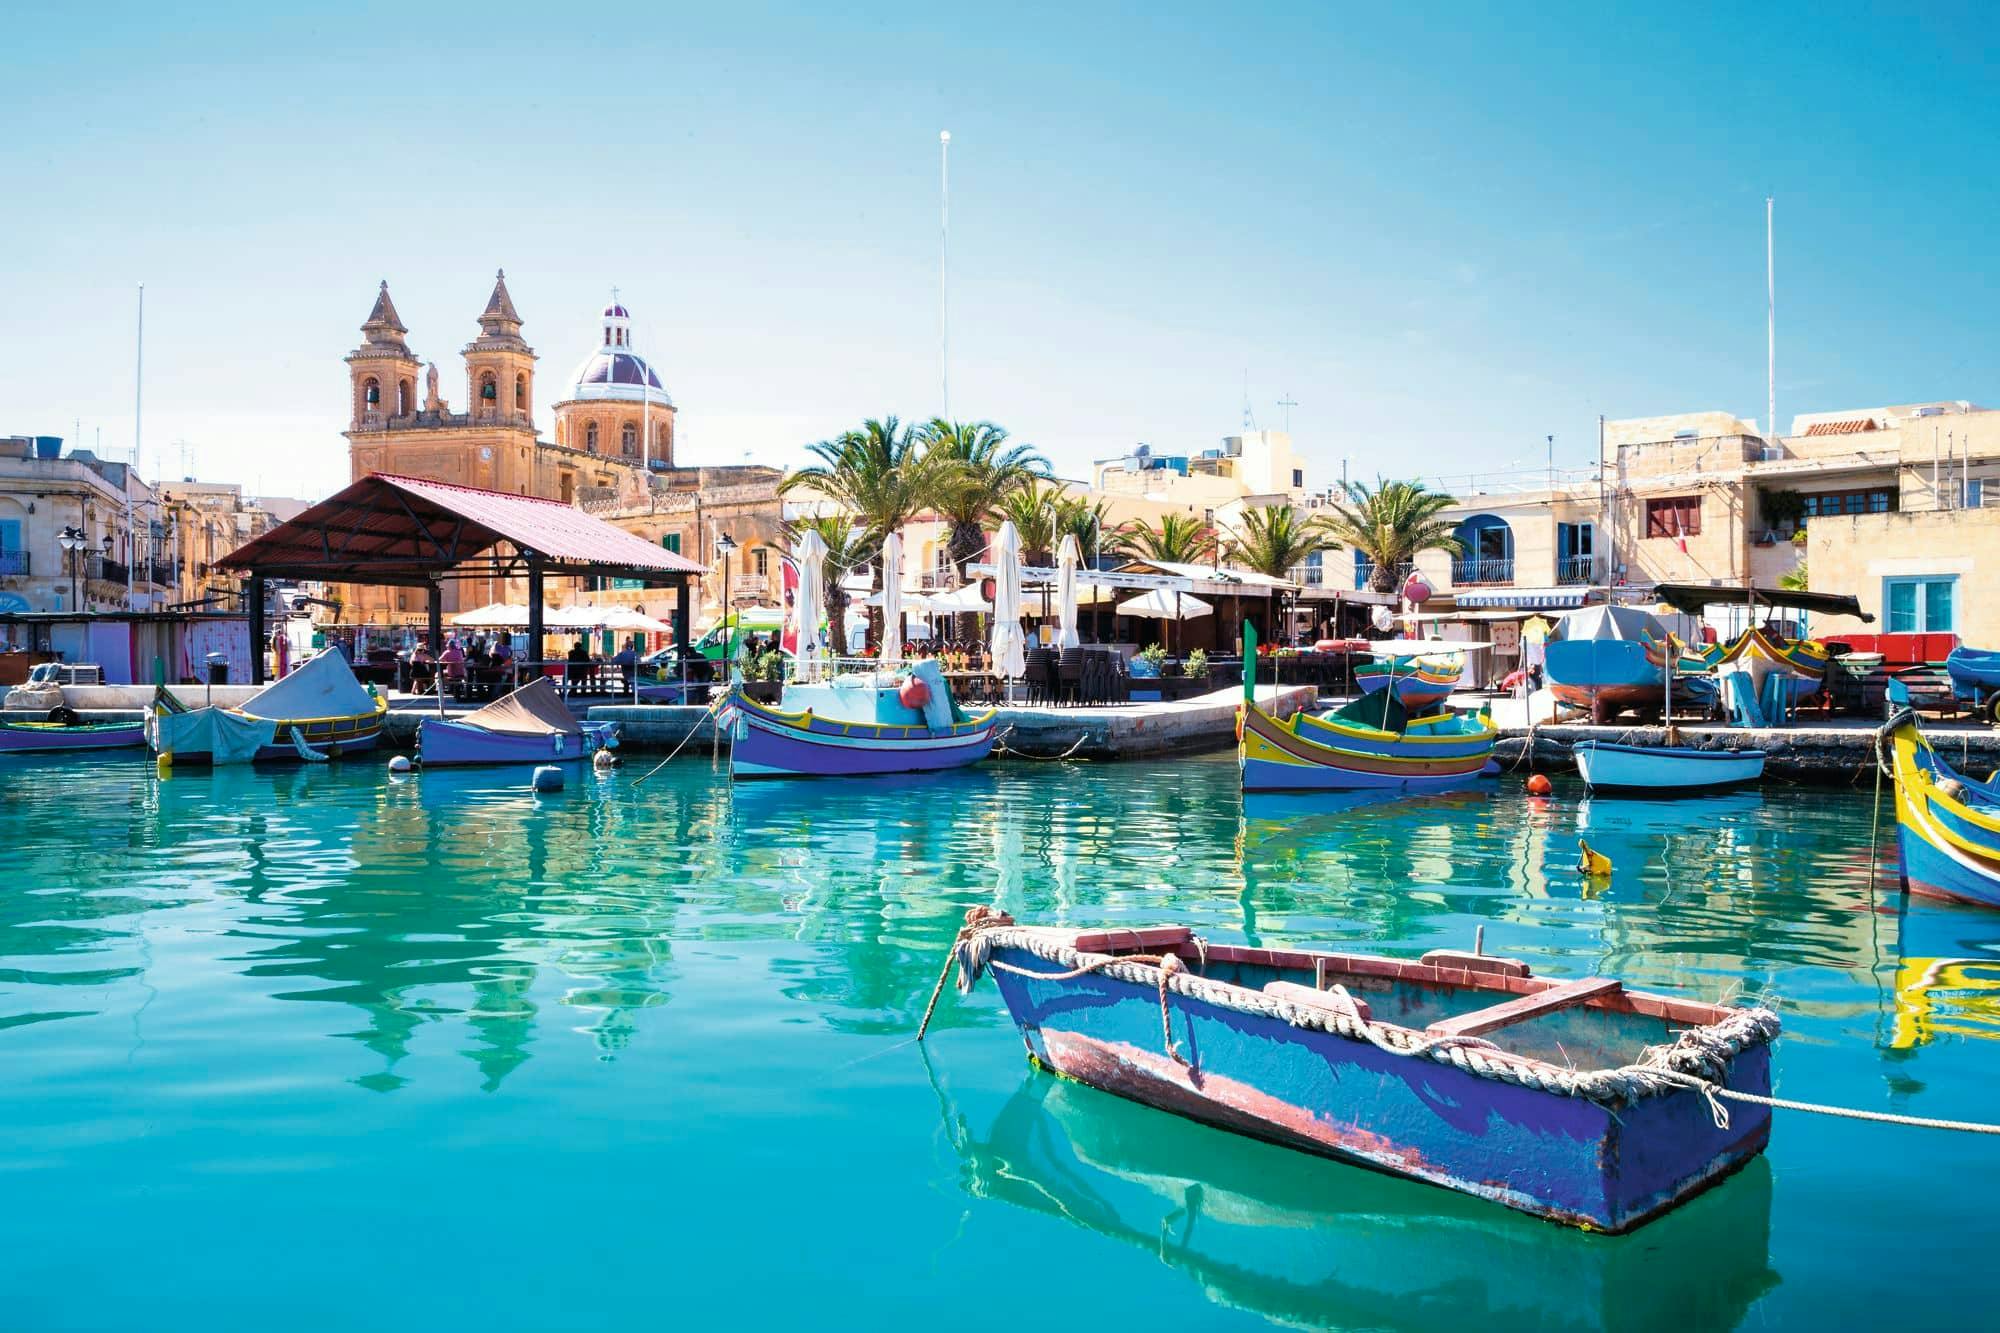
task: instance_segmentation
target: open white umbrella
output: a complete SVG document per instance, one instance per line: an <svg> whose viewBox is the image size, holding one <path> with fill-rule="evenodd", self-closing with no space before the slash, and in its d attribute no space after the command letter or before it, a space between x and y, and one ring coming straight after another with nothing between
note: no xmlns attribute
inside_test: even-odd
<svg viewBox="0 0 2000 1333"><path fill-rule="evenodd" d="M928 600L928 610L935 615L961 613L989 613L993 608L991 603L983 597L977 584L968 584L956 590L931 596Z"/></svg>
<svg viewBox="0 0 2000 1333"><path fill-rule="evenodd" d="M1211 614L1213 609L1210 604L1193 595L1165 589L1153 589L1141 595L1119 604L1117 610L1120 615L1175 621L1190 620Z"/></svg>
<svg viewBox="0 0 2000 1333"><path fill-rule="evenodd" d="M824 565L828 550L825 542L816 531L807 528L795 542L793 554L800 570L794 609L797 636L795 653L799 680L818 680L819 665L816 639L821 612Z"/></svg>
<svg viewBox="0 0 2000 1333"><path fill-rule="evenodd" d="M903 634L901 595L902 541L899 531L891 531L884 539L882 550L882 585L883 637L878 662L883 668L900 665Z"/></svg>
<svg viewBox="0 0 2000 1333"><path fill-rule="evenodd" d="M1057 567L1058 601L1058 623L1057 648L1072 648L1080 646L1081 641L1077 628L1077 570L1082 558L1079 544L1073 533L1064 536L1058 552Z"/></svg>
<svg viewBox="0 0 2000 1333"><path fill-rule="evenodd" d="M630 608L610 608L605 611L603 627L614 632L664 634L672 632L672 626L655 618Z"/></svg>
<svg viewBox="0 0 2000 1333"><path fill-rule="evenodd" d="M996 569L993 623L990 646L997 674L1010 680L1025 676L1025 644L1020 622L1022 574L1020 538L1015 525L1007 519L997 534L994 555Z"/></svg>
<svg viewBox="0 0 2000 1333"><path fill-rule="evenodd" d="M501 603L494 603L483 607L461 613L452 618L452 625L467 628L525 628L529 619L526 606Z"/></svg>

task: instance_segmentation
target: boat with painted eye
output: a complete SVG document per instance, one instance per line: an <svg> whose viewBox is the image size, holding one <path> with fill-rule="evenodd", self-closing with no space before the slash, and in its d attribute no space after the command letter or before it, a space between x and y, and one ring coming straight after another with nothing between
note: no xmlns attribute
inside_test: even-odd
<svg viewBox="0 0 2000 1333"><path fill-rule="evenodd" d="M1248 699L1242 706L1239 758L1244 792L1382 789L1411 792L1452 790L1498 774L1491 756L1499 735L1486 714L1447 712L1414 719L1390 696L1377 692L1321 716L1301 714L1282 721Z"/></svg>
<svg viewBox="0 0 2000 1333"><path fill-rule="evenodd" d="M1904 885L1913 893L2000 908L2000 784L1979 780L1958 772L1934 749L1919 727L1915 712L1905 706L1878 732L1878 750L1886 750L1895 783L1900 864Z"/></svg>
<svg viewBox="0 0 2000 1333"><path fill-rule="evenodd" d="M617 746L618 723L584 722L573 717L550 678L540 676L501 699L458 718L424 718L418 726L418 752L424 768L479 765L532 764L580 762L601 749Z"/></svg>
<svg viewBox="0 0 2000 1333"><path fill-rule="evenodd" d="M976 763L988 756L994 742L995 711L969 715L958 706L935 659L916 663L905 676L886 672L850 673L825 682L787 683L777 706L759 703L732 686L720 714L720 726L729 739L732 778L867 776L943 770Z"/></svg>
<svg viewBox="0 0 2000 1333"><path fill-rule="evenodd" d="M1765 1149L1771 1108L1713 1095L1770 1095L1770 1044L1780 1031L1776 1014L1626 990L1612 978L1540 979L1522 961L1437 949L1416 960L1228 945L1202 940L1184 926L1088 930L1022 927L1001 914L976 909L954 947L963 991L990 969L1033 1061L1060 1074L1147 1105L1263 1139L1461 1191L1567 1225L1628 1232L1720 1181Z"/></svg>

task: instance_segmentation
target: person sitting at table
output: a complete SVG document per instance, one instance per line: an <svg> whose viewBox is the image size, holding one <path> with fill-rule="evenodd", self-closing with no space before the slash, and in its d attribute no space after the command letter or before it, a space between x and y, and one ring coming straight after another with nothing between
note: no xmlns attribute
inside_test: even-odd
<svg viewBox="0 0 2000 1333"><path fill-rule="evenodd" d="M444 685L452 690L455 696L462 697L466 678L465 667L466 655L455 636L448 641L438 660Z"/></svg>
<svg viewBox="0 0 2000 1333"><path fill-rule="evenodd" d="M408 673L411 691L418 694L429 693L435 687L437 665L426 644L420 642L411 649L408 666Z"/></svg>

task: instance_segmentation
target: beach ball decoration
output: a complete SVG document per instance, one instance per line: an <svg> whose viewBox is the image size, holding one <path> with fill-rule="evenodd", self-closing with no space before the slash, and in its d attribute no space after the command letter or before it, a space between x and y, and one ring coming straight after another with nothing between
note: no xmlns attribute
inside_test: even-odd
<svg viewBox="0 0 2000 1333"><path fill-rule="evenodd" d="M1401 589L1401 596L1404 601L1419 604L1432 598L1433 590L1420 574L1412 573Z"/></svg>

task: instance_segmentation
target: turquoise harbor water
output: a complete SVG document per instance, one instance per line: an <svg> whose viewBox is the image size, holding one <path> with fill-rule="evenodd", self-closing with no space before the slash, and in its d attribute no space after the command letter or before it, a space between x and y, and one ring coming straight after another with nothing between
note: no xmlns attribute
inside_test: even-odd
<svg viewBox="0 0 2000 1333"><path fill-rule="evenodd" d="M680 760L643 785L633 769L537 801L518 772L385 777L380 764L154 775L144 761L19 761L0 771L0 1125L0 1309L9 1328L1013 1328L1102 1300L1108 1317L1195 1326L1455 1327L1486 1310L1505 1328L1932 1325L1984 1308L2000 1142L1782 1113L1767 1158L1671 1217L1624 1239L1577 1234L1454 1195L1237 1139L1032 1073L991 989L944 1004L927 1053L908 1043L945 946L966 906L992 903L1037 922L1190 922L1214 938L1344 945L1404 954L1473 939L1555 975L1601 974L1702 998L1743 992L1783 1011L1778 1086L1788 1096L1943 1117L1999 1119L2000 997L1926 961L2000 952L2000 917L1916 904L1868 883L1869 795L1781 790L1671 806L1477 794L1345 808L1327 797L1241 801L1227 757L1157 765L994 765L913 789L863 783L731 787L705 760ZM1579 829L1618 866L1602 892L1573 871Z"/></svg>

